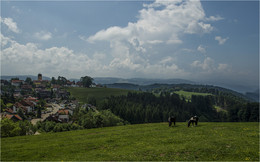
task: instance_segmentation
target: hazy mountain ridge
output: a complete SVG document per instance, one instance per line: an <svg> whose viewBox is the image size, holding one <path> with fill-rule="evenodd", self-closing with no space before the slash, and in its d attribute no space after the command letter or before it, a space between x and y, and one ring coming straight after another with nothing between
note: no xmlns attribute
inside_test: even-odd
<svg viewBox="0 0 260 162"><path fill-rule="evenodd" d="M140 85L147 85L159 83L157 84L178 84L183 83L190 84L194 84L195 82L187 80L181 79L156 79L138 78L134 78L126 79L122 78L104 77L95 77L94 80L95 83L101 84L105 84L122 83L126 83Z"/></svg>

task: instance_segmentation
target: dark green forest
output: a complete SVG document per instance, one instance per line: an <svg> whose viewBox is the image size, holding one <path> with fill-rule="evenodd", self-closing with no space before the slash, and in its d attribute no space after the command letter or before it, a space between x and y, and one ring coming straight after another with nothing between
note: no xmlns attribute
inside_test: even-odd
<svg viewBox="0 0 260 162"><path fill-rule="evenodd" d="M192 95L191 101L186 101L185 98L173 93L163 92L158 96L152 93L144 92L140 93L134 92L130 92L126 95L118 96L111 96L100 105L100 109L109 109L116 115L125 120L133 124L142 123L163 122L167 121L169 116L175 116L177 121L187 121L190 117L196 115L200 117L200 121L229 121L233 122L237 121L248 122L259 121L259 103L252 103L230 94L230 95L225 94L219 95L197 96ZM226 111L217 112L214 105L223 107Z"/></svg>

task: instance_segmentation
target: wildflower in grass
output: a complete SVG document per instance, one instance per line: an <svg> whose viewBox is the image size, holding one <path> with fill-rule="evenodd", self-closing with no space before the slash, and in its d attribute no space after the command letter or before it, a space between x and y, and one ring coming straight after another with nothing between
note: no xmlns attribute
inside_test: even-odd
<svg viewBox="0 0 260 162"><path fill-rule="evenodd" d="M245 160L248 161L250 160L250 157L246 157Z"/></svg>

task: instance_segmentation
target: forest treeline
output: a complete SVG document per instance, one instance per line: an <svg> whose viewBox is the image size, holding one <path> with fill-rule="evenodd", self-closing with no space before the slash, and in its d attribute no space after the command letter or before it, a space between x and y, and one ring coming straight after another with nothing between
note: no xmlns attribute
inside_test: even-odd
<svg viewBox="0 0 260 162"><path fill-rule="evenodd" d="M192 96L190 101L185 100L185 98L173 93L164 92L157 96L152 93L144 92L140 93L134 92L130 92L126 95L118 96L112 96L103 102L99 109L109 109L116 115L129 122L133 124L141 123L154 122L166 122L169 116L175 116L177 121L187 121L191 116L196 115L200 117L200 121L241 121L245 122L250 121L259 121L259 103L250 103L235 97L232 95L228 96L224 95ZM214 106L220 106L226 109L224 111L217 112Z"/></svg>

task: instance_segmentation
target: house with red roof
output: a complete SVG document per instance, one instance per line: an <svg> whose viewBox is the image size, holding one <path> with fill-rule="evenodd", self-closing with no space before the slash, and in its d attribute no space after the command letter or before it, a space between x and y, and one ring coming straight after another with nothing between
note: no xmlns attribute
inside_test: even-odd
<svg viewBox="0 0 260 162"><path fill-rule="evenodd" d="M69 110L64 109L60 109L59 111L58 109L57 116L58 114L58 119L64 122L68 122L69 120L69 113L70 115Z"/></svg>
<svg viewBox="0 0 260 162"><path fill-rule="evenodd" d="M17 113L18 111L18 109L21 109L25 114L26 112L26 107L21 104L22 103L16 102L13 106L13 113Z"/></svg>
<svg viewBox="0 0 260 162"><path fill-rule="evenodd" d="M18 87L19 86L23 83L23 80L11 80L11 85Z"/></svg>
<svg viewBox="0 0 260 162"><path fill-rule="evenodd" d="M2 117L15 121L13 122L22 121L23 120L19 115L15 114L6 114Z"/></svg>
<svg viewBox="0 0 260 162"><path fill-rule="evenodd" d="M20 102L25 108L26 106L27 112L28 113L34 111L35 105L34 103L26 99L25 99Z"/></svg>

